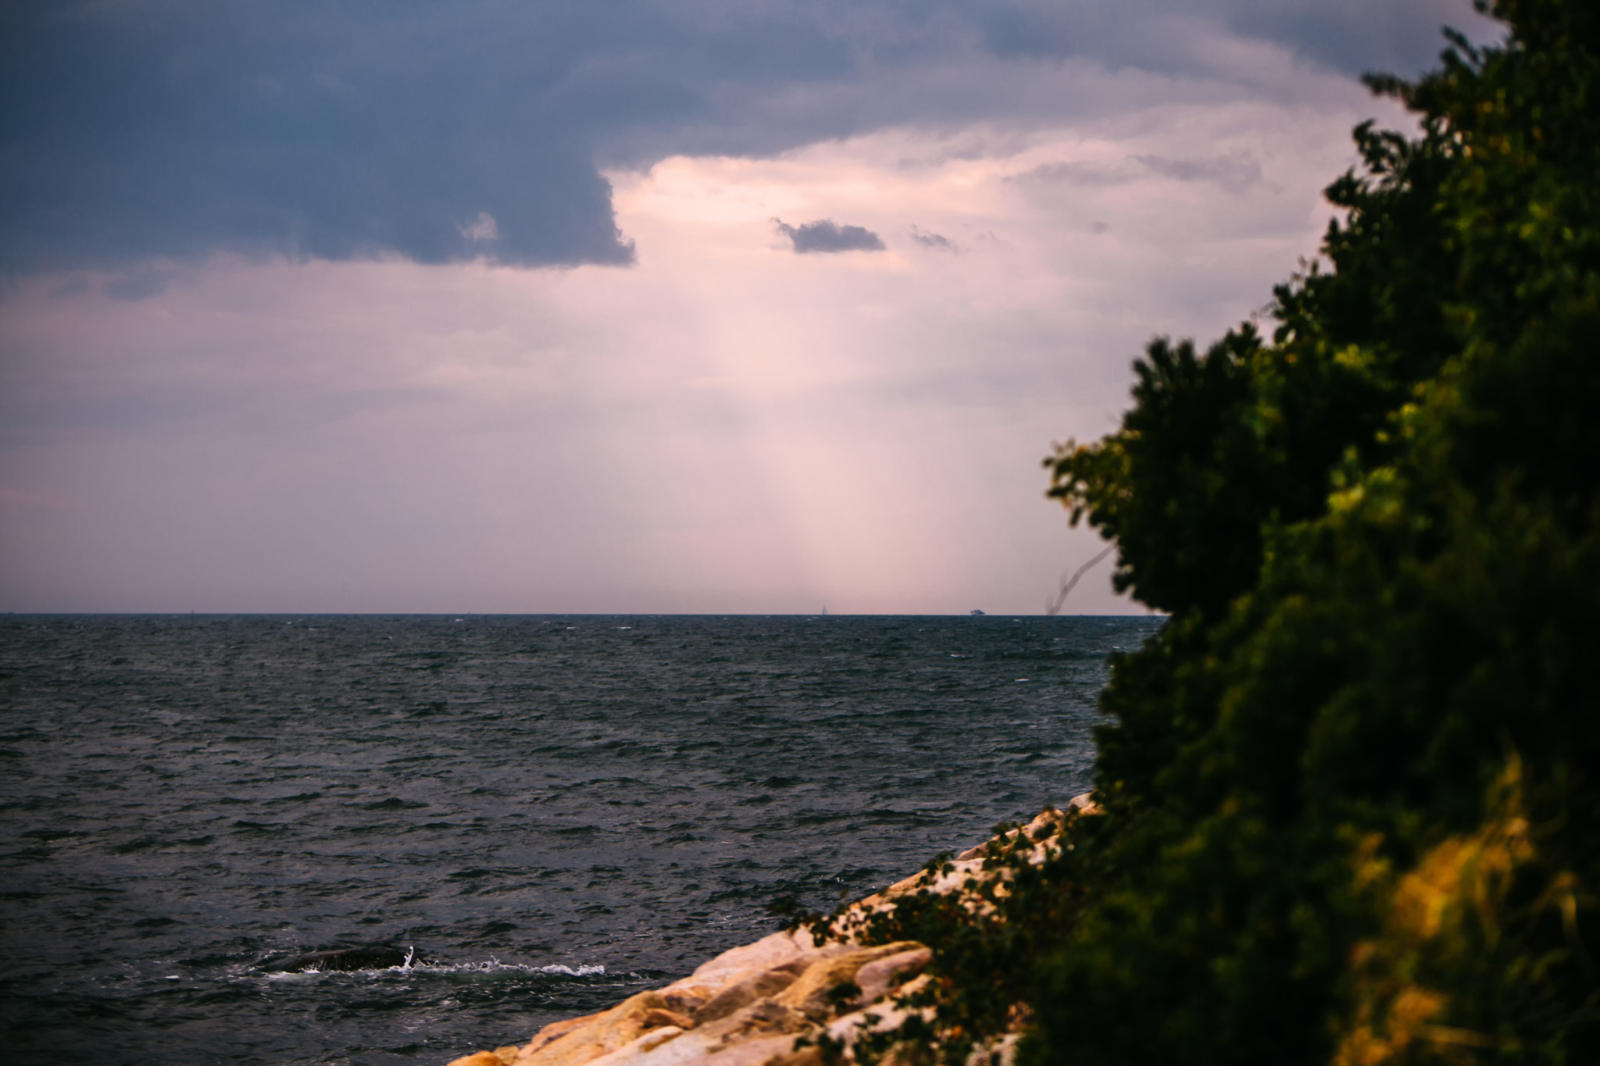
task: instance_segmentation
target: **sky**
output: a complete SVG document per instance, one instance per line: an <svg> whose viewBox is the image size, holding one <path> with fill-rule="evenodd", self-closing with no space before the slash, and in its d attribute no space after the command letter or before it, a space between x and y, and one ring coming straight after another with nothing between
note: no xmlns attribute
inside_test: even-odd
<svg viewBox="0 0 1600 1066"><path fill-rule="evenodd" d="M1331 213L1320 191L1355 160L1348 132L1359 120L1406 121L1357 80L1368 69L1413 75L1434 65L1448 24L1486 41L1498 35L1464 0L1121 0L456 0L452 1L0 0L0 611L803 613L1041 613L1060 583L1102 547L1044 495L1053 444L1112 432L1128 400L1132 362L1157 334L1208 341L1263 309L1272 288L1314 253ZM1110 589L1108 561L1072 589L1065 613L1142 612Z"/></svg>

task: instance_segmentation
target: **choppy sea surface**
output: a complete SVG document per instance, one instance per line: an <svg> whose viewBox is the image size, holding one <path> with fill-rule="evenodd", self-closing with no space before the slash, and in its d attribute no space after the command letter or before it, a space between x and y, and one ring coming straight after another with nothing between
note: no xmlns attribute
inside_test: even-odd
<svg viewBox="0 0 1600 1066"><path fill-rule="evenodd" d="M600 1009L778 927L767 906L784 895L818 910L864 895L1089 785L1096 697L1112 650L1135 648L1161 624L1156 618L522 616L0 616L0 1039L15 1062L46 1054L81 1064L440 1064L476 1048L523 1042L544 1022ZM286 973L272 963L296 952L378 943L416 949L413 965L356 972Z"/></svg>

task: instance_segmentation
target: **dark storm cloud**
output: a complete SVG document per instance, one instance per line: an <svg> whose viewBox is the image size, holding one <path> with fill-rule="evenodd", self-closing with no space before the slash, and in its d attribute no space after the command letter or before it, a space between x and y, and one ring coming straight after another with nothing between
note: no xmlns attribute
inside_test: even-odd
<svg viewBox="0 0 1600 1066"><path fill-rule="evenodd" d="M785 223L780 219L773 219L776 228L790 239L795 253L827 253L851 251L885 251L885 245L877 234L859 225L842 225L827 219L813 221L796 227Z"/></svg>
<svg viewBox="0 0 1600 1066"><path fill-rule="evenodd" d="M536 3L325 0L263 4L229 0L64 0L0 7L0 275L86 267L128 268L153 258L189 260L222 250L250 256L339 259L399 256L430 264L480 257L517 266L631 262L633 247L618 230L601 165L646 166L671 153L763 154L890 125L994 118L1044 120L1115 104L1062 98L1045 88L1028 95L982 71L1085 55L1104 65L1179 74L1199 63L1180 31L1186 20L1285 45L1303 56L1350 71L1385 65L1410 73L1437 54L1439 22L1461 22L1466 0L1361 0L1334 6L1279 0L1214 0L1208 5L1132 0L1109 15L1100 5L962 0L911 6L895 0L735 3L724 0L544 0Z"/></svg>
<svg viewBox="0 0 1600 1066"><path fill-rule="evenodd" d="M1462 0L1410 0L1401 4L1388 0L1346 0L1336 4L1291 2L1287 0L1229 0L1221 6L1228 28L1243 35L1287 44L1301 55L1346 73L1388 72L1410 77L1433 64L1446 45L1440 28L1449 25L1481 43L1500 38L1501 34Z"/></svg>
<svg viewBox="0 0 1600 1066"><path fill-rule="evenodd" d="M612 220L609 186L596 172L569 117L538 108L538 82L554 73L529 54L521 92L510 98L500 91L514 82L504 47L489 40L492 27L470 17L438 27L425 12L398 23L359 22L350 5L300 8L298 16L269 17L266 5L155 2L10 9L5 18L3 157L6 161L0 263L9 272L90 265L115 266L149 257L186 258L217 250L338 260L396 254L427 263L484 254L507 263L627 262L632 254ZM466 232L483 212L493 217L499 238L486 248ZM473 63L486 50L498 52L499 86Z"/></svg>
<svg viewBox="0 0 1600 1066"><path fill-rule="evenodd" d="M1304 0L1217 0L1183 5L1164 0L1126 0L1114 5L1023 1L973 4L973 21L987 50L1006 58L1055 60L1088 54L1116 66L1151 67L1151 60L1166 50L1169 61L1180 61L1181 50L1161 38L1171 31L1163 17L1179 14L1221 27L1238 36L1282 44L1304 57L1354 76L1375 70L1411 75L1430 65L1445 45L1440 30L1447 24L1483 41L1496 36L1465 0L1343 0L1335 5Z"/></svg>

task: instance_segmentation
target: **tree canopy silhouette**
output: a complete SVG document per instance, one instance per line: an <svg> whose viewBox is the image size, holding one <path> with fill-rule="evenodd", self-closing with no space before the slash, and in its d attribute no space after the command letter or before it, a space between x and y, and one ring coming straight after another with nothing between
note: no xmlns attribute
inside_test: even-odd
<svg viewBox="0 0 1600 1066"><path fill-rule="evenodd" d="M1196 1062L1600 1062L1600 712L1591 663L1600 639L1600 439L1590 426L1600 389L1600 6L1586 0L1501 0L1484 8L1507 24L1505 43L1480 49L1453 32L1441 68L1413 83L1373 76L1368 83L1416 113L1419 135L1357 127L1362 163L1326 190L1342 216L1328 227L1320 259L1274 291L1271 338L1243 325L1206 349L1158 338L1137 365L1133 404L1118 431L1093 444L1068 443L1050 460L1052 495L1118 545L1117 586L1171 616L1158 637L1117 663L1105 697L1096 786L1108 810L1089 896L1041 972L1039 1061Z"/></svg>

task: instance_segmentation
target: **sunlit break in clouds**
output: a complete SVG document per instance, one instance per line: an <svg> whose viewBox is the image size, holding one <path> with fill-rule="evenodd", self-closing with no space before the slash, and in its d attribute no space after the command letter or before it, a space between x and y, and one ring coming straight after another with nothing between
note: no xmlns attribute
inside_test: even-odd
<svg viewBox="0 0 1600 1066"><path fill-rule="evenodd" d="M1254 313L1316 243L1329 215L1319 190L1354 160L1347 130L1362 118L1403 119L1356 80L1370 66L1414 74L1437 57L1442 24L1487 33L1465 0L1407 4L1148 0L1119 5L662 2L248 5L176 0L11 5L0 17L0 138L0 609L27 611L1033 612L1100 543L1042 497L1051 442L1106 433L1126 403L1131 363L1153 334L1212 336ZM1108 565L1075 589L1067 611L1137 611L1110 591Z"/></svg>

